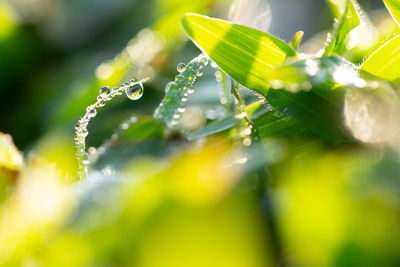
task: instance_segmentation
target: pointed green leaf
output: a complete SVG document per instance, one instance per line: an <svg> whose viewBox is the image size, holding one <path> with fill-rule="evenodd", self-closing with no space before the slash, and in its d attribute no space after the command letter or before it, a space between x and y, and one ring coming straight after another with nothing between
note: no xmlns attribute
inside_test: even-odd
<svg viewBox="0 0 400 267"><path fill-rule="evenodd" d="M303 31L300 31L296 32L291 41L289 45L296 51L297 51L301 43L304 36L304 32Z"/></svg>
<svg viewBox="0 0 400 267"><path fill-rule="evenodd" d="M346 38L350 31L360 25L360 18L357 12L356 3L352 0L347 0L346 6L338 23L335 30L331 40L328 46L325 51L324 55L329 56L335 53L339 54L344 51L346 42ZM331 5L334 13L337 17L337 13L342 9L343 1L334 1L330 0Z"/></svg>
<svg viewBox="0 0 400 267"><path fill-rule="evenodd" d="M257 90L265 93L269 87L268 83L265 79L265 75L268 71L281 64L288 57L297 55L291 47L281 40L275 37L255 29L232 23L222 20L195 14L186 14L182 20L182 24L187 34L199 47L202 50L226 72L243 85L249 88Z"/></svg>
<svg viewBox="0 0 400 267"><path fill-rule="evenodd" d="M390 13L397 23L400 24L400 1L398 0L383 0L383 1L385 4Z"/></svg>
<svg viewBox="0 0 400 267"><path fill-rule="evenodd" d="M361 65L361 69L362 69L374 75L388 80L393 81L400 78L400 35L393 38L387 42L377 50Z"/></svg>

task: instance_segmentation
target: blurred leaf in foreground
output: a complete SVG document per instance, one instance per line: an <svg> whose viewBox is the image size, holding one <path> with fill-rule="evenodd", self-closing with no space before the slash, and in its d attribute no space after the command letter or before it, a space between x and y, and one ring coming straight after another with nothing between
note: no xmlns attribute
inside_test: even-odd
<svg viewBox="0 0 400 267"><path fill-rule="evenodd" d="M279 222L282 232L282 239L290 266L397 266L400 260L398 252L400 247L398 225L400 221L398 214L398 205L400 201L398 194L389 187L382 187L381 174L372 179L372 171L376 162L376 155L366 150L350 148L339 151L324 151L315 147L308 146L301 149L296 157L285 163L284 168L280 167L272 170L275 175L276 183L274 193ZM390 180L395 178L399 174L392 171Z"/></svg>
<svg viewBox="0 0 400 267"><path fill-rule="evenodd" d="M13 186L18 175L18 173L21 169L23 165L23 156L21 152L16 148L10 135L6 134L0 132L0 202L6 199L10 194Z"/></svg>

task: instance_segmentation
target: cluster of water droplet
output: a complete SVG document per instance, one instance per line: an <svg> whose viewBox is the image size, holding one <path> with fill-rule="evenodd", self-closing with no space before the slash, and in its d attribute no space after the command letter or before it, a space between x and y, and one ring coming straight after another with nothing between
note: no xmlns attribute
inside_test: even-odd
<svg viewBox="0 0 400 267"><path fill-rule="evenodd" d="M203 74L203 68L209 63L209 59L205 55L200 55L194 59L186 65L182 63L178 64L177 69L180 74L176 75L175 81L168 83L165 89L166 94L159 106L154 113L154 117L158 119L163 120L168 126L173 128L177 126L182 113L186 110L186 103L188 99L188 96L194 92L194 83L197 77L201 77Z"/></svg>
<svg viewBox="0 0 400 267"><path fill-rule="evenodd" d="M235 106L235 115L237 131L237 138L243 146L248 147L252 146L253 140L253 134L256 130L252 123L250 118L246 110L246 106L245 101L241 93L240 86L236 82L232 88L232 95Z"/></svg>
<svg viewBox="0 0 400 267"><path fill-rule="evenodd" d="M75 143L77 151L76 154L79 166L78 173L81 180L86 177L89 160L89 155L86 151L86 147L85 142L87 137L89 133L87 128L90 121L93 118L97 115L97 109L104 106L106 103L116 96L125 93L128 98L132 100L137 100L141 98L144 91L143 84L147 79L139 81L132 80L123 84L118 87L110 88L106 86L101 88L98 95L96 103L93 104L87 107L85 115L79 119L76 127L75 128Z"/></svg>

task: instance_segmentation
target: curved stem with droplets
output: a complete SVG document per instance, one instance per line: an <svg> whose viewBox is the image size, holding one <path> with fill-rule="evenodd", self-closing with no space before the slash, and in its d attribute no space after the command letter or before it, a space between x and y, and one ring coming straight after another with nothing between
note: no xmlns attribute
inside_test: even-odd
<svg viewBox="0 0 400 267"><path fill-rule="evenodd" d="M88 155L86 151L86 138L89 133L87 128L89 123L91 119L97 115L97 109L104 106L105 104L116 96L125 93L128 98L132 100L138 100L143 94L143 82L147 81L148 79L138 81L132 80L112 89L108 87L102 87L95 103L87 107L85 115L78 120L78 124L75 128L75 145L77 150L76 154L78 162L78 175L80 180L84 180L87 176L89 160Z"/></svg>

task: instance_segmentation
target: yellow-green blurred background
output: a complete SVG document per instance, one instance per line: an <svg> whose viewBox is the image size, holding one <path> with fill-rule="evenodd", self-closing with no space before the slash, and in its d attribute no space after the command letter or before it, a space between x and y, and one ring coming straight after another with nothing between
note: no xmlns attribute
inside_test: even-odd
<svg viewBox="0 0 400 267"><path fill-rule="evenodd" d="M255 163L238 148L227 132L208 139L189 142L178 134L174 135L159 122L150 117L163 97L165 85L175 77L177 63L190 61L200 51L187 40L180 26L180 16L187 12L196 12L227 19L230 0L0 0L0 132L6 133L0 135L0 266L141 266L145 267L180 266L256 267L261 266L400 266L400 160L398 150L381 146L348 145L337 147L312 139L297 136L299 132L277 133L262 140L265 153ZM99 88L106 85L111 87L132 79L151 77L141 101L133 102L120 97L101 110L89 128L88 146L99 146L121 122L133 114L143 117L99 161L85 184L77 182L73 138L75 123L97 96ZM331 27L333 19L328 6L323 0L269 0L272 21L270 32L288 42L297 30L305 31L304 49L310 52ZM198 85L187 112L198 121L195 128L222 117L218 88L211 69ZM378 39L399 30L380 0L359 0L361 5L376 27ZM357 63L367 56L370 48L358 45L347 56Z"/></svg>

